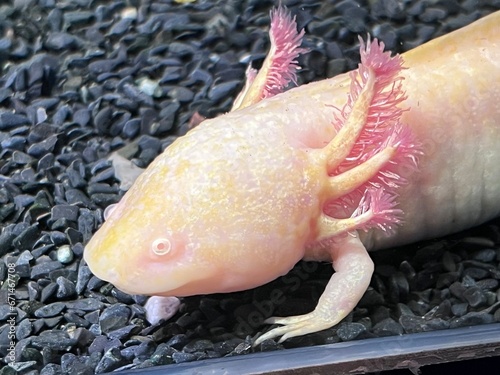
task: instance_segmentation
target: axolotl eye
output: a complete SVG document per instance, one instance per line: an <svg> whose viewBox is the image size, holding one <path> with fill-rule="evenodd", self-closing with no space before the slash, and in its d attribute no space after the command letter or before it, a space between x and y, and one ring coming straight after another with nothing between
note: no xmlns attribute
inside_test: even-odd
<svg viewBox="0 0 500 375"><path fill-rule="evenodd" d="M149 248L144 249L148 251L150 261L157 263L162 263L175 262L179 261L190 253L189 238L181 232L169 230L162 230L151 234L147 237L150 238Z"/></svg>
<svg viewBox="0 0 500 375"><path fill-rule="evenodd" d="M164 255L170 252L172 248L172 244L170 240L165 238L158 238L152 242L151 249L152 250L154 254L159 255L159 256Z"/></svg>

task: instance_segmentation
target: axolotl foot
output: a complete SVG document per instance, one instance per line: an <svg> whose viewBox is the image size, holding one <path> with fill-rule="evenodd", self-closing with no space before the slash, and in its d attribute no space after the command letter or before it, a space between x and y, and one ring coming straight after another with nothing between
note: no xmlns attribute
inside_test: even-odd
<svg viewBox="0 0 500 375"><path fill-rule="evenodd" d="M255 339L254 346L260 345L263 341L281 336L280 343L290 338L327 329L337 324L352 311L368 287L373 273L374 265L364 246L356 235L348 235L336 242L335 247L331 252L334 267L336 271L328 283L321 297L315 310L308 314L290 317L270 317L264 323L271 324L280 324L284 326L275 328Z"/></svg>

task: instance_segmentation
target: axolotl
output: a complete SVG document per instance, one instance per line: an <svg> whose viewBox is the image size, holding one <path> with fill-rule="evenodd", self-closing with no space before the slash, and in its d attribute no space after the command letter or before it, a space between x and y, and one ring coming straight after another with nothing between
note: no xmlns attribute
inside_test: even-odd
<svg viewBox="0 0 500 375"><path fill-rule="evenodd" d="M259 286L285 274L301 259L331 262L335 271L313 312L296 317L271 317L265 322L282 325L258 337L256 343L281 336L281 340L333 327L354 308L368 287L375 266L367 251L390 247L444 235L477 225L500 215L500 11L492 14L464 28L434 40L401 55L391 56L377 40L361 42L361 63L355 71L281 92L286 85L296 80L297 54L306 52L300 46L303 33L297 31L295 21L283 7L273 11L270 31L271 49L260 71L248 70L247 84L229 113L205 121L169 146L138 178L122 199L106 216L106 221L85 247L84 257L93 273L127 293L160 296L180 296L238 291Z"/></svg>

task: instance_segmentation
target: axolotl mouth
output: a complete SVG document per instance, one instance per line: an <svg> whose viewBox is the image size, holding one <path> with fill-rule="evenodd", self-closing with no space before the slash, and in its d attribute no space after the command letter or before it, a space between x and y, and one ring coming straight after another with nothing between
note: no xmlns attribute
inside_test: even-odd
<svg viewBox="0 0 500 375"><path fill-rule="evenodd" d="M100 229L91 239L85 248L84 259L91 267L92 272L101 279L111 283L121 290L130 294L138 294L164 296L185 296L233 291L247 289L249 285L259 285L270 280L264 271L257 270L254 275L255 282L249 282L246 273L237 271L244 266L213 262L214 257L224 258L224 244L229 241L224 228L215 228L209 231L201 231L196 235L181 229L173 230L165 229L165 221L152 222L147 225L135 225L133 234L128 233L130 223L142 218L141 211L129 209L132 199L127 196L119 204L106 212L106 220ZM259 273L266 279L259 279ZM156 217L153 210L152 217Z"/></svg>
<svg viewBox="0 0 500 375"><path fill-rule="evenodd" d="M90 240L85 249L84 256L85 261L91 265L92 272L98 277L111 283L121 290L130 294L163 295L165 291L170 291L168 295L183 295L192 293L194 288L199 288L199 280L209 280L213 275L213 269L208 268L197 270L197 272L190 272L190 267L196 267L194 252L197 246L185 236L162 230L161 235L154 235L155 228L151 226L138 228L135 236L125 236L121 234L122 220L126 221L129 214L122 207L120 202L107 216L107 220L96 235Z"/></svg>

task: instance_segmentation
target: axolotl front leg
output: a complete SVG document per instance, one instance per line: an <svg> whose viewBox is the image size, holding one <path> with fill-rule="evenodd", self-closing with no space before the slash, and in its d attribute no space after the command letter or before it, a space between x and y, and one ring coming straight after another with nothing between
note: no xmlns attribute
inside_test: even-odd
<svg viewBox="0 0 500 375"><path fill-rule="evenodd" d="M314 311L304 315L288 317L271 317L264 322L270 324L279 324L284 326L275 328L257 338L254 345L258 345L266 340L281 336L280 343L290 338L327 329L337 324L351 312L364 294L370 283L374 268L373 262L356 233L344 237L333 245L330 250L331 261L335 272L329 281Z"/></svg>
<svg viewBox="0 0 500 375"><path fill-rule="evenodd" d="M416 166L416 156L421 152L407 127L399 122L402 111L397 106L404 98L398 75L401 69L402 61L400 57L391 58L389 54L383 52L383 47L375 41L366 46L361 42L362 64L357 72L352 73L351 87L348 102L332 125L339 129L336 135L324 148L310 150L311 164L325 169L321 198L324 208L315 225L314 241L308 244L304 259L331 261L335 272L326 287L314 311L304 315L284 318L274 317L267 319L266 323L283 325L264 334L255 341L255 346L265 340L281 336L280 342L292 337L327 329L338 323L352 311L367 289L373 273L374 265L356 231L377 227L385 231L391 231L393 225L399 222L401 213L395 206L395 189L405 181L395 172L398 166L405 165L410 170Z"/></svg>

